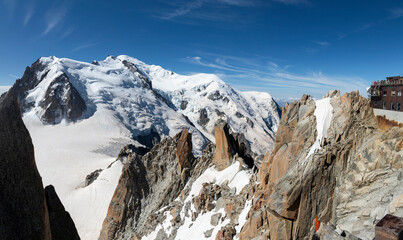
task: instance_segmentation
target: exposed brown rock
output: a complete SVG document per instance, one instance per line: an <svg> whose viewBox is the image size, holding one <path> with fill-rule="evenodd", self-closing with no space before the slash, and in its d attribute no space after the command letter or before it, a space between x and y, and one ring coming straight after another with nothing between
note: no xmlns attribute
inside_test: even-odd
<svg viewBox="0 0 403 240"><path fill-rule="evenodd" d="M214 127L216 146L216 152L213 161L218 170L222 170L231 165L232 161L232 157L233 149L231 149L230 138L229 128L227 123L225 122L221 122L217 124L216 123L215 129Z"/></svg>
<svg viewBox="0 0 403 240"><path fill-rule="evenodd" d="M149 187L146 178L146 169L139 156L135 153L131 153L129 161L123 166L122 173L108 209L107 215L104 221L99 239L115 239L121 236L119 235L126 225L130 217L138 218L141 212L142 205L141 204L141 200L146 197L149 191Z"/></svg>
<svg viewBox="0 0 403 240"><path fill-rule="evenodd" d="M403 173L401 168L403 159L402 146L403 129L395 127L386 130L379 128L369 104L369 100L359 96L358 92L352 92L339 97L337 92L330 92L327 96L332 97L333 117L327 139L323 140L322 146L303 163L311 146L316 138L316 120L314 114L315 106L314 102L304 95L302 101L289 104L283 114L277 134L275 147L271 155L264 158L259 173L260 185L255 193L255 200L248 220L241 232L241 239L252 239L258 236L263 230L270 228L270 239L302 239L311 236L314 230L314 220L316 215L323 224L329 223L338 224L343 228L366 239L370 238L374 228L373 223L379 219L377 215L366 213L364 209L371 211L381 208L387 210L389 205L390 211L401 212L400 208L391 203L394 198L398 203L398 196L390 197L402 184L401 178L397 177ZM261 215L262 211L266 211L268 224L260 226L256 222L256 216L260 216L264 223L267 219ZM350 219L356 219L356 223L352 223ZM377 196L383 196L379 201Z"/></svg>
<svg viewBox="0 0 403 240"><path fill-rule="evenodd" d="M182 173L185 168L189 168L192 163L193 158L192 149L192 134L188 132L187 128L184 128L181 133L176 136L179 137L177 146L176 151L176 156L178 163L179 172L181 172Z"/></svg>
<svg viewBox="0 0 403 240"><path fill-rule="evenodd" d="M190 175L193 162L191 134L185 129L172 138L167 138L158 143L144 156L140 156L129 148L124 148L120 154L118 159L125 163L121 176L108 210L107 217L105 218L99 239L126 239L131 237L135 234L139 239L160 221L162 216L155 214L161 207L167 206L179 197L186 183L186 179ZM180 218L176 218L175 221L180 221Z"/></svg>
<svg viewBox="0 0 403 240"><path fill-rule="evenodd" d="M251 150L248 142L245 137L243 133L232 133L226 121L221 120L215 125L214 132L215 132L216 150L213 162L218 170L222 170L231 165L233 161L233 156L236 154L243 159L243 162L251 168L255 165L254 159L252 157L253 154Z"/></svg>
<svg viewBox="0 0 403 240"><path fill-rule="evenodd" d="M383 130L386 130L393 127L398 127L402 128L403 126L403 124L395 121L394 120L390 120L388 119L384 116L376 116L376 118L379 128Z"/></svg>
<svg viewBox="0 0 403 240"><path fill-rule="evenodd" d="M227 225L221 228L218 232L215 239L218 240L232 240L235 235L236 235L236 231L234 227L234 226L230 225L232 224L227 224Z"/></svg>

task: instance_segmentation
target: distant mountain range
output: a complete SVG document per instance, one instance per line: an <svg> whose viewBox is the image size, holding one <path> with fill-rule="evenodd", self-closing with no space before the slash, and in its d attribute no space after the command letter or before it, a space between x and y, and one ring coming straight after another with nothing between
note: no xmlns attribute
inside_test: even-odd
<svg viewBox="0 0 403 240"><path fill-rule="evenodd" d="M193 153L198 157L209 142L214 142L214 127L217 121L223 120L229 123L232 131L242 133L255 154L262 155L273 150L275 133L279 122L280 109L269 93L257 92L239 92L213 74L180 75L156 65L149 65L129 56L109 56L105 60L86 63L64 58L50 57L42 57L25 70L24 75L10 88L8 96L17 97L24 120L33 140L37 165L45 186L53 183L66 209L70 212L82 239L95 239L98 235L111 198L121 173L122 163L114 160L123 146L131 143L138 153L145 153L167 136L172 137L186 127L192 135ZM100 175L91 185L86 186L86 176Z"/></svg>

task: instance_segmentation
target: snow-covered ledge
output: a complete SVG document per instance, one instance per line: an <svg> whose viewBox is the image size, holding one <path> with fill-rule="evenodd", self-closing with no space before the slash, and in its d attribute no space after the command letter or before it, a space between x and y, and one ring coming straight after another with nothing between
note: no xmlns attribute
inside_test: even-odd
<svg viewBox="0 0 403 240"><path fill-rule="evenodd" d="M403 123L403 112L394 111L381 109L375 109L374 107L373 111L375 116L385 116L387 119L396 121L400 123Z"/></svg>

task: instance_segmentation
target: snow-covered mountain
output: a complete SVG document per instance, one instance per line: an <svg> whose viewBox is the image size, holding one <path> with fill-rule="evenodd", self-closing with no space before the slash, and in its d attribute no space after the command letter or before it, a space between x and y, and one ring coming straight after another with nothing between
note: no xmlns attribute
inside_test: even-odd
<svg viewBox="0 0 403 240"><path fill-rule="evenodd" d="M243 93L234 89L214 75L202 74L187 76L177 74L154 65L148 65L136 59L126 56L109 57L104 60L87 63L64 58L50 57L41 58L25 71L24 76L8 91L19 100L24 122L29 130L35 147L35 155L39 171L43 179L44 185L54 185L63 203L72 216L82 239L97 239L111 199L121 173L122 163L115 160L120 149L127 144L134 144L141 153L168 136L172 137L186 127L192 134L193 151L196 156L200 156L203 148L210 141L214 141L213 132L216 121L224 118L236 132L244 133L254 152L262 155L273 148L275 131L279 122L278 106L269 94L252 92ZM86 180L87 175L92 182Z"/></svg>
<svg viewBox="0 0 403 240"><path fill-rule="evenodd" d="M153 89L166 99L167 103L178 112L188 117L189 119L209 140L214 142L213 131L215 123L219 119L225 119L234 130L234 131L244 133L246 138L251 144L252 150L259 154L264 154L270 149L272 149L274 136L279 122L279 108L269 93L263 92L239 92L227 84L215 75L211 74L197 74L189 76L181 75L154 65L147 65L138 60L128 56L119 56L118 59L132 63L142 72L148 76L152 83Z"/></svg>

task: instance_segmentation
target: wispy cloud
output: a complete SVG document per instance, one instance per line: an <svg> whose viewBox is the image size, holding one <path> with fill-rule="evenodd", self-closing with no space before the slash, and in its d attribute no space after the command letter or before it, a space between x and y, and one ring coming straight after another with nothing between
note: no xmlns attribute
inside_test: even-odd
<svg viewBox="0 0 403 240"><path fill-rule="evenodd" d="M78 51L88 48L93 47L99 44L97 43L99 42L87 42L83 43L71 50L74 51Z"/></svg>
<svg viewBox="0 0 403 240"><path fill-rule="evenodd" d="M330 46L331 45L330 42L324 41L311 41L316 45L307 47L308 46L302 47L302 51L303 51L309 54L315 54L320 52L320 50L324 49Z"/></svg>
<svg viewBox="0 0 403 240"><path fill-rule="evenodd" d="M161 14L162 15L156 16L158 17L165 20L171 20L175 18L187 15L191 12L200 8L201 8L206 5L225 5L241 7L248 7L253 6L255 5L254 1L244 0L192 0L194 1L190 1L185 4L181 3L179 7L176 5L178 5L175 1L170 4L175 8L175 10L170 12ZM204 16L199 14L200 15L193 15L191 16L198 18L202 18L199 16ZM209 16L211 17L211 13Z"/></svg>
<svg viewBox="0 0 403 240"><path fill-rule="evenodd" d="M327 47L331 44L329 42L323 41L314 41L312 42L322 47Z"/></svg>
<svg viewBox="0 0 403 240"><path fill-rule="evenodd" d="M399 7L396 7L389 10L388 13L387 17L384 18L378 21L372 22L365 24L350 32L342 34L339 34L339 39L342 39L353 34L355 34L361 32L379 25L389 21L397 19L403 17L403 8Z"/></svg>
<svg viewBox="0 0 403 240"><path fill-rule="evenodd" d="M47 34L57 26L64 18L66 14L66 9L62 7L62 8L49 9L45 15L46 27L43 33L45 35Z"/></svg>
<svg viewBox="0 0 403 240"><path fill-rule="evenodd" d="M73 33L74 32L74 28L72 27L67 28L60 37L60 39L63 39L67 37Z"/></svg>
<svg viewBox="0 0 403 240"><path fill-rule="evenodd" d="M13 78L18 79L19 77L15 75L11 74L9 74L7 75Z"/></svg>
<svg viewBox="0 0 403 240"><path fill-rule="evenodd" d="M232 84L236 85L240 90L266 90L274 96L281 97L294 97L299 96L305 93L311 94L315 97L321 97L328 91L334 89L339 89L344 92L358 90L364 95L366 88L366 83L361 77L338 75L327 75L320 71L308 71L304 73L296 73L290 70L290 65L283 66L272 61L264 62L260 64L255 64L257 59L246 58L241 61L236 61L240 57L224 56L220 56L216 58L212 58L208 57L204 58L198 56L196 57L189 57L185 60L191 63L210 68L217 74ZM251 65L247 64L250 61Z"/></svg>
<svg viewBox="0 0 403 240"><path fill-rule="evenodd" d="M398 18L403 17L403 8L399 7L396 7L390 10L391 16L390 15L389 19L394 19Z"/></svg>
<svg viewBox="0 0 403 240"><path fill-rule="evenodd" d="M24 22L23 23L25 27L28 24L32 17L34 13L34 7L33 2L29 2L31 3L26 6L26 13L24 18Z"/></svg>
<svg viewBox="0 0 403 240"><path fill-rule="evenodd" d="M174 11L170 13L165 14L159 17L162 19L169 20L177 17L182 16L187 14L193 10L200 8L206 1L207 0L198 0L196 1L192 1L186 4L182 7L178 8Z"/></svg>
<svg viewBox="0 0 403 240"><path fill-rule="evenodd" d="M308 0L273 0L274 2L278 2L283 3L287 5L311 5L312 3Z"/></svg>

